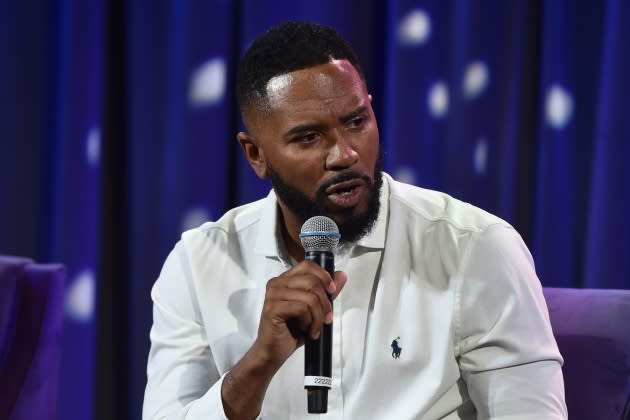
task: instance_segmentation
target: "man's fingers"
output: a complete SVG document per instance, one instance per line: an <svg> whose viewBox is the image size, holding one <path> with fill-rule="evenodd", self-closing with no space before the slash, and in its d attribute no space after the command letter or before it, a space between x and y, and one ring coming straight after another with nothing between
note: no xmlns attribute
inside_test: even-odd
<svg viewBox="0 0 630 420"><path fill-rule="evenodd" d="M333 278L331 283L335 285L334 292L331 293L333 298L334 299L341 291L345 285L347 281L348 278L346 273L342 271L336 271L334 274Z"/></svg>
<svg viewBox="0 0 630 420"><path fill-rule="evenodd" d="M290 289L301 290L315 295L318 297L321 308L324 315L332 311L332 306L325 290L319 279L312 276L303 276L296 279L286 285L286 287Z"/></svg>
<svg viewBox="0 0 630 420"><path fill-rule="evenodd" d="M345 272L341 271L336 271L332 278L328 272L314 262L312 261L304 260L293 269L295 273L302 273L312 275L318 278L322 283L324 289L327 294L331 295L333 299L340 293L347 280L347 276Z"/></svg>
<svg viewBox="0 0 630 420"><path fill-rule="evenodd" d="M326 316L330 311L330 304L326 296L324 296L326 306L322 307L322 297L313 291L309 291L284 287L273 287L268 290L268 296L266 308L266 315L277 321L286 322L292 319L296 321L302 331L306 332L312 338L320 333L321 325L326 321ZM324 292L319 291L320 295Z"/></svg>
<svg viewBox="0 0 630 420"><path fill-rule="evenodd" d="M336 271L332 277L321 267L314 262L305 260L280 276L269 281L267 285L267 293L265 307L265 318L275 323L283 323L292 328L298 328L312 339L316 339L319 335L323 324L329 324L333 321L332 305L329 296L333 298L342 290L347 280L347 275L341 271Z"/></svg>

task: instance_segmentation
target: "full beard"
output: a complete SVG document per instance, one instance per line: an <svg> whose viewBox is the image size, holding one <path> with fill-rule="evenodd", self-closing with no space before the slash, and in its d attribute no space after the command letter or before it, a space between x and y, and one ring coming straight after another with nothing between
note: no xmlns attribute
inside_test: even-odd
<svg viewBox="0 0 630 420"><path fill-rule="evenodd" d="M371 231L378 217L380 205L380 192L382 185L382 153L380 153L375 165L373 180L366 176L351 170L341 172L321 185L316 192L314 200L310 198L300 191L292 187L282 180L280 176L268 164L267 169L275 193L294 215L300 219L302 224L311 217L321 215L330 217L326 208L327 198L326 189L334 184L352 179L359 178L365 181L368 192L368 201L366 210L354 216L354 208L343 209L341 217L335 217L341 237L341 243L355 242L363 237Z"/></svg>

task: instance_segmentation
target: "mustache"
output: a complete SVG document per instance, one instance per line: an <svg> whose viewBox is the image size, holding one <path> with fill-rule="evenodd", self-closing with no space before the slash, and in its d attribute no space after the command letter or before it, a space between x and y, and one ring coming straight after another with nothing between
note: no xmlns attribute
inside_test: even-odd
<svg viewBox="0 0 630 420"><path fill-rule="evenodd" d="M324 196L326 195L325 191L330 187L335 184L355 179L360 179L364 181L368 186L372 186L372 179L366 175L353 170L347 170L349 171L342 172L334 176L330 179L324 182L318 189L316 193L317 196Z"/></svg>

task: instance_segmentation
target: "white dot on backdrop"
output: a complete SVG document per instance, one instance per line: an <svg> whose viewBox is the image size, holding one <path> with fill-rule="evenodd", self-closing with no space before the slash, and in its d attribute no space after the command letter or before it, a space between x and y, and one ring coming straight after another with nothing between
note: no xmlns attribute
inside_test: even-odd
<svg viewBox="0 0 630 420"><path fill-rule="evenodd" d="M482 137L478 140L473 153L473 164L475 172L479 175L483 175L486 171L488 156L488 144L487 139Z"/></svg>
<svg viewBox="0 0 630 420"><path fill-rule="evenodd" d="M100 158L101 142L101 137L99 128L93 127L89 132L86 139L85 147L86 159L89 165L93 167L98 166Z"/></svg>
<svg viewBox="0 0 630 420"><path fill-rule="evenodd" d="M85 269L76 275L70 283L65 296L65 314L71 319L79 321L90 321L93 317L95 302L95 297L96 281L94 273L91 269Z"/></svg>
<svg viewBox="0 0 630 420"><path fill-rule="evenodd" d="M204 63L195 70L191 77L189 92L189 101L194 106L212 105L217 103L222 100L226 87L226 67L225 60L221 58L213 58Z"/></svg>
<svg viewBox="0 0 630 420"><path fill-rule="evenodd" d="M394 175L394 179L401 182L411 184L416 184L417 178L415 171L411 168L406 166L401 166L395 170Z"/></svg>
<svg viewBox="0 0 630 420"><path fill-rule="evenodd" d="M184 231L198 227L207 221L212 220L210 212L206 209L202 207L192 207L185 212L182 218L181 223L181 231Z"/></svg>
<svg viewBox="0 0 630 420"><path fill-rule="evenodd" d="M571 119L574 105L572 95L558 84L550 86L552 87L547 91L546 102L546 117L549 124L556 129L561 129L565 127Z"/></svg>
<svg viewBox="0 0 630 420"><path fill-rule="evenodd" d="M431 86L429 90L428 97L428 107L431 114L432 115L437 118L444 116L448 112L449 102L449 94L448 87L445 82L439 81Z"/></svg>
<svg viewBox="0 0 630 420"><path fill-rule="evenodd" d="M463 88L464 96L468 98L474 98L480 95L486 88L489 82L489 70L485 63L481 61L473 61L466 67L463 83Z"/></svg>
<svg viewBox="0 0 630 420"><path fill-rule="evenodd" d="M415 9L402 18L398 26L398 35L399 41L402 45L413 46L421 45L429 39L431 31L431 21L429 15L421 9Z"/></svg>

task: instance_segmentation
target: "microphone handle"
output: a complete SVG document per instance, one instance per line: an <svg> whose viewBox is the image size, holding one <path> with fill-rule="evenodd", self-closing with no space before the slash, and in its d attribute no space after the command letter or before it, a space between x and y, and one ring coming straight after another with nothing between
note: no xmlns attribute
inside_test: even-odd
<svg viewBox="0 0 630 420"><path fill-rule="evenodd" d="M332 324L324 324L322 330L318 339L314 340L307 338L305 340L305 387L307 391L308 413L327 413L328 390L332 387ZM332 277L334 272L334 254L330 251L306 251L305 258L315 262L327 271ZM330 294L328 297L332 304L332 300Z"/></svg>

